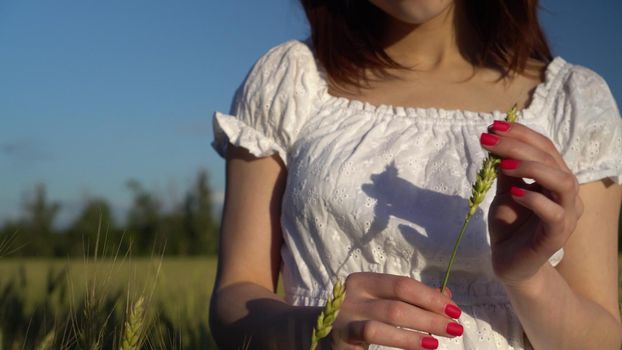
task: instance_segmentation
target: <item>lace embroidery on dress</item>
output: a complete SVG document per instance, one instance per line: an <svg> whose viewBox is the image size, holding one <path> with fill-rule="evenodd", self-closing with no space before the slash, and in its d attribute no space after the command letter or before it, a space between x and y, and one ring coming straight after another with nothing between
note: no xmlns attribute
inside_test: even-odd
<svg viewBox="0 0 622 350"><path fill-rule="evenodd" d="M325 80L309 46L301 41L290 41L272 49L257 62L238 91L230 114L215 113L213 148L223 155L229 143L246 148L258 158L278 153L287 166L287 183L282 200L280 223L284 242L281 250L283 283L287 301L296 305L322 305L331 291L334 279L354 272L367 271L409 276L432 286L440 285L455 236L467 207L471 184L486 153L481 147L477 137L493 120L502 118L501 112L481 113L458 110L408 108L384 105L375 106L362 102L327 95ZM545 81L536 88L529 106L518 114L520 122L550 138L581 183L608 178L620 183L622 179L622 122L615 102L604 80L590 69L570 64L558 56L547 66ZM439 349L458 350L530 349L523 330L502 287L495 278L490 261L490 243L487 226L488 209L494 192L493 188L474 217L462 243L449 286L464 313L460 320L465 330L463 336L452 339L439 338ZM556 265L563 257L563 250L551 257L550 263Z"/></svg>

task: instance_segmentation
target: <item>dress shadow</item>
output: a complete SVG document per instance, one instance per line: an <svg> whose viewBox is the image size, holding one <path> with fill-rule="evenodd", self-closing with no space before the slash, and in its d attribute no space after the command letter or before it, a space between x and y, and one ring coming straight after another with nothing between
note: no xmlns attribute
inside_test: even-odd
<svg viewBox="0 0 622 350"><path fill-rule="evenodd" d="M360 251L362 256L368 261L374 261L374 255L365 247L387 229L391 218L401 221L397 226L397 234L415 251L410 258L410 266L420 272L421 282L437 287L445 272L446 265L428 263L434 261L448 261L453 246L464 217L468 209L468 200L458 195L449 195L427 189L421 188L401 177L395 163L389 163L382 172L370 175L370 182L363 184L362 189L365 194L375 200L373 220L364 234L357 239L353 240L347 255L337 271L337 275L350 259L355 251ZM479 234L478 240L485 239L486 230L482 210L478 208L477 212L472 219L466 234ZM443 237L442 247L439 243L439 235ZM460 255L460 247L457 254Z"/></svg>

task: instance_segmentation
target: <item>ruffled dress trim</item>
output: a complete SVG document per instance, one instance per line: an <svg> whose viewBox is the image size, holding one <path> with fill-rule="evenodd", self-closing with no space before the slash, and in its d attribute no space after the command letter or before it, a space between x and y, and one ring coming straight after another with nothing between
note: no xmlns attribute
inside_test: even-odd
<svg viewBox="0 0 622 350"><path fill-rule="evenodd" d="M214 140L211 145L220 156L224 158L229 144L247 149L251 154L258 158L268 156L277 153L286 165L287 163L287 153L284 148L271 138L263 134L234 116L229 115L218 112L215 112L213 120Z"/></svg>
<svg viewBox="0 0 622 350"><path fill-rule="evenodd" d="M611 160L598 164L595 167L581 170L577 173L575 175L579 184L586 183L602 179L608 178L613 181L618 185L622 184L622 164L621 164L615 160Z"/></svg>

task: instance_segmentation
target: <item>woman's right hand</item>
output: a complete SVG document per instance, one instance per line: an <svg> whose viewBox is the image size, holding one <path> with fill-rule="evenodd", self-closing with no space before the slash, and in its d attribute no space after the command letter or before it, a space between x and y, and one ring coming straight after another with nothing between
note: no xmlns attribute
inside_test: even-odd
<svg viewBox="0 0 622 350"><path fill-rule="evenodd" d="M368 343L405 349L437 349L438 341L428 333L439 336L452 337L463 335L463 327L454 320L460 316L461 311L451 300L451 293L441 294L439 290L408 277L377 273L363 272L350 274L345 281L346 296L332 330L331 337L332 349L364 349Z"/></svg>

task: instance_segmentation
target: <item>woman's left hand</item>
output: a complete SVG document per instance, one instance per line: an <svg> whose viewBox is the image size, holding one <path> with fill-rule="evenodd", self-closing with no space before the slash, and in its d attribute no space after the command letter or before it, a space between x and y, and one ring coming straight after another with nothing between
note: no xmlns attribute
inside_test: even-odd
<svg viewBox="0 0 622 350"><path fill-rule="evenodd" d="M562 248L576 227L577 222L583 211L583 204L578 195L579 186L576 178L567 166L554 145L548 138L518 123L511 124L496 120L487 133L481 135L480 142L484 148L501 158L500 170L497 181L497 192L489 211L489 228L491 237L492 261L496 275L505 284L515 284L525 281L534 276L555 252ZM522 178L534 179L535 183L527 184Z"/></svg>

